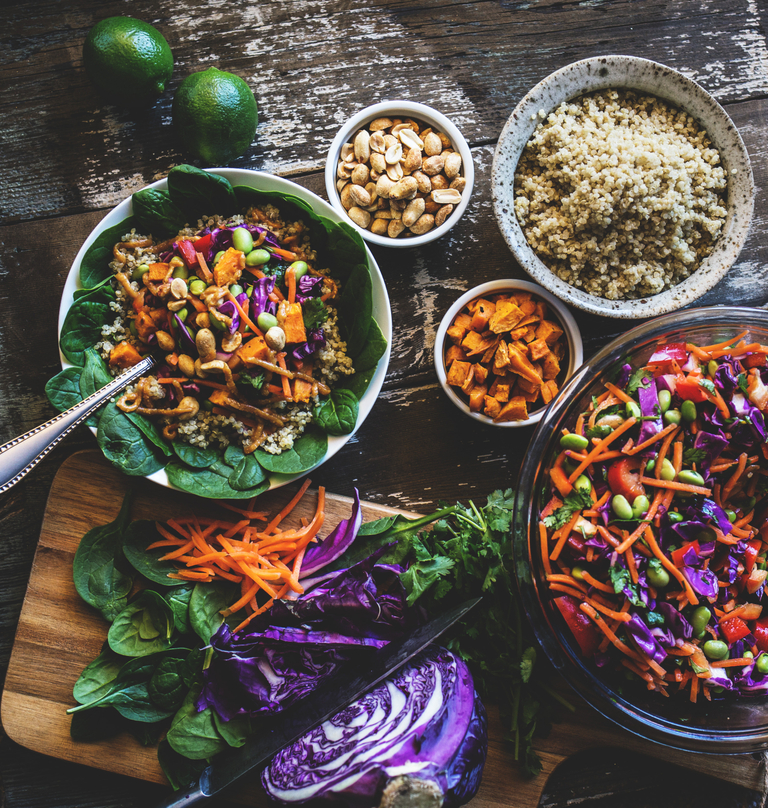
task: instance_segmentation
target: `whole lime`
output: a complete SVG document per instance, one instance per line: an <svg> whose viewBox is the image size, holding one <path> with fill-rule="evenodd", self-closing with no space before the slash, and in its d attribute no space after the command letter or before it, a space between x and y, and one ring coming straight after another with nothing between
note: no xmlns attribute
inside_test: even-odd
<svg viewBox="0 0 768 808"><path fill-rule="evenodd" d="M211 67L206 70L193 73L184 79L175 93L172 110L173 124L184 148L210 166L225 166L245 152L252 143L258 123L258 112L257 103L253 93L245 81L234 74Z"/></svg>
<svg viewBox="0 0 768 808"><path fill-rule="evenodd" d="M173 55L167 42L161 33L151 25L134 18L118 16L103 19L91 28L83 45L83 59L86 72L96 88L112 101L127 106L136 106L150 103L163 92L173 70Z"/></svg>

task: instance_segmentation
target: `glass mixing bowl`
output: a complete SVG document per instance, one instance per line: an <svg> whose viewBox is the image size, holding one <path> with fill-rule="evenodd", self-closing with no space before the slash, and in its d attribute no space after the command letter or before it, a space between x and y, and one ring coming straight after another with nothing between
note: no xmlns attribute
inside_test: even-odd
<svg viewBox="0 0 768 808"><path fill-rule="evenodd" d="M515 509L513 541L517 563L517 576L522 602L543 650L555 667L580 696L603 715L641 737L679 749L720 754L739 754L768 749L768 697L725 696L691 703L686 694L672 694L668 697L633 686L614 672L599 668L581 657L579 647L558 610L547 587L539 549L538 531L539 513L545 504L549 469L557 450L562 428L572 428L579 413L586 408L592 395L604 392L604 383L613 379L618 368L627 362L635 368L644 364L657 346L677 342L691 342L701 345L718 343L747 331L746 341L768 344L768 310L746 308L712 307L686 310L650 320L613 341L576 371L547 409L534 433L521 470Z"/></svg>

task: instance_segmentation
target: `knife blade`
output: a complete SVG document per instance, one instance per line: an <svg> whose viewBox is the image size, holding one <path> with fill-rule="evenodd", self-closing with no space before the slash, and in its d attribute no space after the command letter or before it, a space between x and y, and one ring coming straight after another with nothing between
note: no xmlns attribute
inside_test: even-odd
<svg viewBox="0 0 768 808"><path fill-rule="evenodd" d="M372 654L370 659L353 670L348 665L331 676L308 697L296 702L272 718L269 729L265 728L258 736L248 740L243 747L228 751L227 756L206 767L196 782L159 804L156 808L181 808L201 802L217 794L249 772L265 763L281 749L291 744L373 688L413 658L480 602L481 597L465 602L434 618L404 637L390 642Z"/></svg>

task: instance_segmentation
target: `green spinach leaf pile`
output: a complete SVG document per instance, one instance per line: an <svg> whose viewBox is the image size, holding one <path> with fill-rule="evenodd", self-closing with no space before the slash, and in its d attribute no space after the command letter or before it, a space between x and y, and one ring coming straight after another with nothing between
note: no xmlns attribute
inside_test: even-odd
<svg viewBox="0 0 768 808"><path fill-rule="evenodd" d="M352 365L314 405L306 393L307 418L297 420L299 433L291 447L281 444L269 451L220 439L212 443L188 442L164 431L163 422L141 409L130 410L119 401L108 404L88 421L106 458L129 475L146 476L165 468L168 480L179 489L215 499L248 499L269 488L274 475L296 475L315 467L327 453L328 437L350 434L358 422L359 404L387 350L387 341L373 315L373 293L370 264L361 238L351 227L316 214L310 204L296 196L231 185L226 178L184 164L170 170L166 191L149 187L132 195L132 216L100 233L84 254L79 269L79 284L59 335L61 351L70 365L45 385L50 402L62 412L110 382L117 366L103 348L111 327L121 315L118 299L123 292L110 263L115 260L115 248L132 232L151 235L156 243L163 239L176 254L165 267L177 261L185 282L203 284L201 276L206 275L212 287L200 295L219 290L220 296L239 288L240 301L248 310L259 287L212 281L205 260L197 264L201 236L188 240L177 237L182 230L207 215L230 217L256 207L274 206L286 222L300 222L320 266L326 267L341 291L335 299L338 331ZM263 366L255 364L233 377L220 375L227 360L220 347L222 323L217 321L205 330L216 334L217 352L209 354L215 369L195 372L227 385L245 415L230 417L234 429L243 421L258 422L265 407L258 402L280 398L280 389L269 391ZM260 291L264 297L274 285L287 284L288 265L280 262L280 248L269 233L256 266L246 266L242 276L251 278L250 268L269 281ZM329 312L315 289L302 302L299 332L314 340ZM184 351L193 360L202 356L193 329L169 308L167 329ZM150 322L149 338L139 346L157 355L162 367L169 353L153 341L155 326ZM215 394L206 388L191 393L199 405L217 412ZM168 383L163 387L180 408L189 387L178 383L174 395ZM147 282L147 266L132 280L146 284L150 301L159 287ZM130 313L126 320L138 334L131 339L144 339L139 317ZM210 312L230 307L229 334L238 315L234 300ZM318 348L308 341L297 349L298 362ZM243 345L253 332L242 323ZM251 240L246 228L237 235ZM236 227L227 236L231 244ZM295 418L284 421L292 428Z"/></svg>

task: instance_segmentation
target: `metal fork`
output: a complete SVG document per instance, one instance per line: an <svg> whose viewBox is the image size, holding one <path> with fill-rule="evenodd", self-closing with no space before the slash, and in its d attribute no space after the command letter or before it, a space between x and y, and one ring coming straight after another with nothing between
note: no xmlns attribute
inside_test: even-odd
<svg viewBox="0 0 768 808"><path fill-rule="evenodd" d="M76 405L43 424L12 440L0 447L0 493L5 492L17 483L33 468L74 428L116 393L151 369L156 362L151 356L146 358Z"/></svg>

